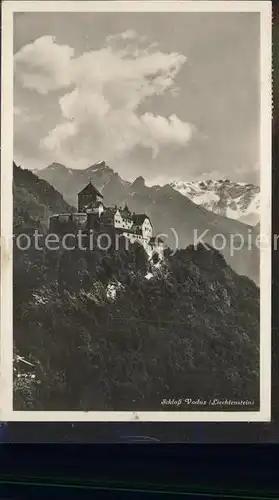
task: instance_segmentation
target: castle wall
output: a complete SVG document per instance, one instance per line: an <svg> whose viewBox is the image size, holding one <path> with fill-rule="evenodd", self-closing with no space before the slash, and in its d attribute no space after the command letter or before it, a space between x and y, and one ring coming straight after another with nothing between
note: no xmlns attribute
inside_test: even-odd
<svg viewBox="0 0 279 500"><path fill-rule="evenodd" d="M142 235L138 234L137 234L126 232L124 230L123 235L129 239L131 243L135 243L136 241L142 243L144 242L144 239Z"/></svg>
<svg viewBox="0 0 279 500"><path fill-rule="evenodd" d="M131 229L132 225L133 225L133 221L122 217L122 216L119 211L118 209L114 216L114 226L117 228L125 229L127 230Z"/></svg>
<svg viewBox="0 0 279 500"><path fill-rule="evenodd" d="M152 226L149 219L147 218L146 218L142 226L142 233L144 238L146 239L150 239L152 236L153 231Z"/></svg>
<svg viewBox="0 0 279 500"><path fill-rule="evenodd" d="M121 209L104 207L103 202L103 198L94 191L94 187L87 190L88 187L78 194L78 213L60 214L50 217L49 222L49 228L50 232L58 234L77 233L79 229L85 232L92 229L96 234L102 233L121 234L132 243L138 242L143 245L150 259L155 252L159 255L163 254L160 245L156 248L151 240L153 231L152 225L148 217L143 214L138 215L130 213L127 206L122 210Z"/></svg>

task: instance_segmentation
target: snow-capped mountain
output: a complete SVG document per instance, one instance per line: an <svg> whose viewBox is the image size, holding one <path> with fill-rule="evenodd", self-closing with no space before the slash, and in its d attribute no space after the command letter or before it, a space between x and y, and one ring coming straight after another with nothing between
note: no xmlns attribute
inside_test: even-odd
<svg viewBox="0 0 279 500"><path fill-rule="evenodd" d="M85 169L69 169L59 164L53 164L46 168L35 173L45 180L61 193L66 201L76 207L77 193L89 182L89 178L102 194L107 206L124 206L126 203L132 212L148 214L152 221L154 233L167 235L167 242L170 247L184 248L192 244L196 229L201 236L206 231L205 243L211 244L217 233L223 234L228 242L230 234L242 234L246 243L248 235L248 227L235 217L227 218L228 207L233 212L237 207L240 212L240 219L249 213L248 206L249 191L242 185L224 181L218 183L213 181L210 189L210 183L176 183L176 186L164 185L147 186L143 177L139 177L132 183L124 180L103 161L94 164ZM253 252L247 245L240 253L232 255L228 244L222 251L227 261L237 273L247 275L258 284L259 254L257 246L253 247ZM250 186L251 203L259 189L254 186ZM246 194L246 209L241 211L240 197ZM215 214L212 206L219 201L219 208ZM238 200L238 205L234 209L233 201ZM221 210L221 199L226 209ZM176 239L173 233L172 228L175 228Z"/></svg>
<svg viewBox="0 0 279 500"><path fill-rule="evenodd" d="M219 180L193 181L186 182L178 181L170 182L171 187L190 199L195 203L217 214L225 216L229 218L238 220L246 224L255 225L260 221L260 188L252 184L231 181L226 179Z"/></svg>

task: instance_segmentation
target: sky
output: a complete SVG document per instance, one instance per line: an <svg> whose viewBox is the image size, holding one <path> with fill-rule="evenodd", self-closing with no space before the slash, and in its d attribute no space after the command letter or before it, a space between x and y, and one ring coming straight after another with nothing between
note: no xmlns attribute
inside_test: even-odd
<svg viewBox="0 0 279 500"><path fill-rule="evenodd" d="M141 174L148 184L162 184L175 180L215 179L226 178L237 181L259 184L259 137L260 103L259 53L260 47L260 21L258 13L16 13L14 17L14 159L25 169L43 168L56 161L72 168L85 168L102 159L125 179L131 181Z"/></svg>

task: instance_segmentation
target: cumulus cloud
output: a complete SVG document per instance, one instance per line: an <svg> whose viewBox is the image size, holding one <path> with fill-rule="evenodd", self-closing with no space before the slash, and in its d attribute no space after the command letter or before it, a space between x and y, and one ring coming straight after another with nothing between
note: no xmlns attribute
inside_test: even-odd
<svg viewBox="0 0 279 500"><path fill-rule="evenodd" d="M186 146L191 138L193 130L192 125L181 120L175 114L165 117L142 111L141 105L156 96L161 96L167 92L178 92L175 81L177 75L186 61L186 57L179 53L163 53L154 44L148 45L144 37L139 37L135 31L130 30L107 38L103 48L77 55L74 49L67 45L59 45L53 36L45 36L22 48L15 56L16 79L24 87L43 95L59 90L60 122L39 140L41 148L58 161L75 161L81 158L104 158L109 160L129 154L137 146L148 148L155 157L163 146Z"/></svg>
<svg viewBox="0 0 279 500"><path fill-rule="evenodd" d="M15 72L16 78L22 83L23 87L34 90L42 94L46 94L51 90L56 90L71 83L70 71L71 69L71 61L75 50L67 45L58 45L55 41L55 37L49 36L44 36L37 39L31 44L26 45L19 50L14 56Z"/></svg>

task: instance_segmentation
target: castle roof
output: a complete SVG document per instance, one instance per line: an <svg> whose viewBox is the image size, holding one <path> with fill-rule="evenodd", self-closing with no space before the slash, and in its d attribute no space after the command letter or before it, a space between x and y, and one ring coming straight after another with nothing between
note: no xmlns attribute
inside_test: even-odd
<svg viewBox="0 0 279 500"><path fill-rule="evenodd" d="M121 208L119 211L123 219L126 219L133 220L132 214L128 211L124 209L125 210L121 210Z"/></svg>
<svg viewBox="0 0 279 500"><path fill-rule="evenodd" d="M103 196L92 183L91 180L86 187L81 190L78 194L78 195L83 194L91 194L99 196L103 198Z"/></svg>
<svg viewBox="0 0 279 500"><path fill-rule="evenodd" d="M150 220L148 216L145 214L134 214L133 217L133 221L135 225L142 225L146 218Z"/></svg>
<svg viewBox="0 0 279 500"><path fill-rule="evenodd" d="M115 213L116 213L117 209L113 208L107 208L102 214L102 218L110 218L114 217Z"/></svg>

